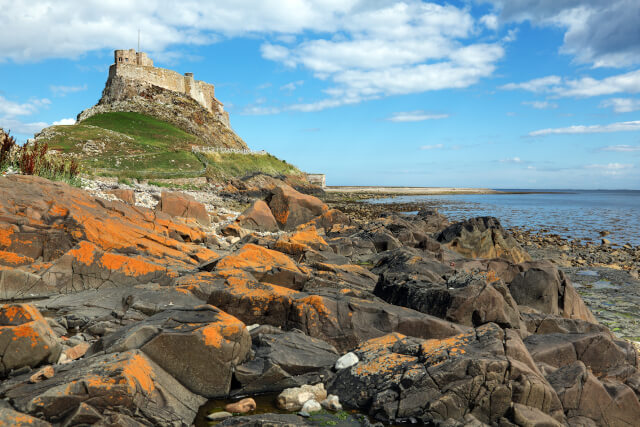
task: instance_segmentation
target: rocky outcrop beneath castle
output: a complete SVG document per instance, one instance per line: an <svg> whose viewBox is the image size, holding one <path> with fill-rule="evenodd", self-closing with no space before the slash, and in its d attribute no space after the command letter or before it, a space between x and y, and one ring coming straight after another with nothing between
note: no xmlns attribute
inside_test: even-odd
<svg viewBox="0 0 640 427"><path fill-rule="evenodd" d="M0 347L0 419L13 426L18 418L33 425L191 425L199 408L208 398L228 399L300 386L299 401L311 385L337 396L344 406L388 423L409 422L445 426L476 425L525 426L630 426L640 417L640 374L637 350L597 323L570 283L551 263L500 258L500 254L523 251L493 219L469 221L454 227L455 239L435 240L449 226L434 212L413 216L389 215L366 223L348 216L290 188L273 189L268 197L245 213L245 220L232 223L240 236L224 247L215 239L212 226L190 217L190 209L149 209L97 198L81 190L38 177L0 177L0 290L4 299L30 299L30 303L0 305L0 335L9 345ZM305 425L305 421L291 415L235 416L220 425L258 425L283 421L284 425ZM479 247L494 259L474 259L447 244L454 240L462 248L476 248L477 237L487 236ZM70 357L81 343L87 352ZM349 364L335 362L351 352ZM213 226L228 225L212 215Z"/></svg>
<svg viewBox="0 0 640 427"><path fill-rule="evenodd" d="M211 96L211 109L207 109L203 100L198 100L183 92L185 88L177 85L166 84L160 85L149 82L143 73L140 76L110 72L102 97L97 105L81 112L77 117L78 123L96 114L111 112L135 112L151 116L163 121L170 123L186 132L199 137L205 143L215 147L246 150L248 145L230 128L228 113L223 110L221 104ZM183 78L187 78L171 71L149 67L136 67L138 68L171 72ZM116 68L129 68L135 66L120 66Z"/></svg>

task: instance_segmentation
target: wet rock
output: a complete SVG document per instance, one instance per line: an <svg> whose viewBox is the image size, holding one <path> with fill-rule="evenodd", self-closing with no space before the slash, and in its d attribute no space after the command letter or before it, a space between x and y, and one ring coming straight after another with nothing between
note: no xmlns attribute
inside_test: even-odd
<svg viewBox="0 0 640 427"><path fill-rule="evenodd" d="M219 411L221 412L215 412L207 415L207 419L211 421L220 421L233 417L233 414L229 412L223 411Z"/></svg>
<svg viewBox="0 0 640 427"><path fill-rule="evenodd" d="M304 403L300 411L300 415L307 417L314 413L318 412L322 410L322 407L319 402L314 399L310 399Z"/></svg>
<svg viewBox="0 0 640 427"><path fill-rule="evenodd" d="M254 411L256 408L256 402L251 398L246 398L239 401L225 406L225 411L231 413L235 413L244 414L248 412Z"/></svg>
<svg viewBox="0 0 640 427"><path fill-rule="evenodd" d="M322 407L325 409L332 411L341 411L342 409L342 405L340 404L338 396L332 395L328 395L327 398L320 402Z"/></svg>
<svg viewBox="0 0 640 427"><path fill-rule="evenodd" d="M339 358L336 362L334 366L336 370L340 370L348 368L358 363L359 359L357 355L353 352L349 352Z"/></svg>
<svg viewBox="0 0 640 427"><path fill-rule="evenodd" d="M517 333L506 334L496 324L487 324L471 332L442 340L422 340L393 334L371 340L359 347L356 351L361 360L357 365L339 372L328 386L329 392L339 396L342 402L365 411L375 418L388 421L413 418L426 424L444 421L448 419L464 422L466 416L471 415L482 423L489 424L509 415L512 403L519 403L557 417L562 417L560 403L553 389L533 364Z"/></svg>
<svg viewBox="0 0 640 427"><path fill-rule="evenodd" d="M30 304L6 304L0 307L0 360L0 376L6 376L10 371L26 367L34 368L44 363L55 363L60 355L61 347L57 336L37 309Z"/></svg>
<svg viewBox="0 0 640 427"><path fill-rule="evenodd" d="M436 237L437 241L442 243L453 250L469 258L502 258L517 263L528 261L532 258L523 250L515 239L504 229L496 218L490 217L480 217L453 224L442 231Z"/></svg>
<svg viewBox="0 0 640 427"><path fill-rule="evenodd" d="M162 191L160 201L156 208L156 209L171 216L189 218L193 218L203 225L210 225L210 218L203 204L198 202L190 195L179 192L172 192Z"/></svg>
<svg viewBox="0 0 640 427"><path fill-rule="evenodd" d="M302 194L287 185L281 185L274 188L268 197L267 202L280 228L284 230L291 230L300 225L304 224L321 215L328 210L328 206L319 199L313 196Z"/></svg>
<svg viewBox="0 0 640 427"><path fill-rule="evenodd" d="M246 360L250 347L250 336L243 323L234 317L212 306L205 305L198 307L166 310L137 323L102 338L90 349L93 354L103 351L110 353L139 349L161 367L194 393L211 398L227 396L229 392L234 367Z"/></svg>
<svg viewBox="0 0 640 427"><path fill-rule="evenodd" d="M255 427L261 427L265 426L276 427L287 427L308 426L313 424L306 422L304 418L300 416L291 414L260 414L258 415L246 416L230 418L217 425L223 427L232 426Z"/></svg>
<svg viewBox="0 0 640 427"><path fill-rule="evenodd" d="M261 200L257 200L238 217L237 222L242 228L259 231L276 232L279 230L278 224L269 207L265 201Z"/></svg>
<svg viewBox="0 0 640 427"><path fill-rule="evenodd" d="M133 414L140 419L156 424L190 425L200 407L206 400L190 392L140 351L135 350L122 353L104 355L78 361L58 367L54 377L35 384L24 382L19 378L4 382L0 387L0 395L11 400L17 410L30 414L36 414L52 422L59 422L76 410L81 403L87 403L103 414L108 410Z"/></svg>
<svg viewBox="0 0 640 427"><path fill-rule="evenodd" d="M280 393L276 401L278 408L289 411L297 411L301 410L306 402L312 400L319 406L318 402L327 398L327 393L322 382L316 385L304 385L298 388L289 388Z"/></svg>

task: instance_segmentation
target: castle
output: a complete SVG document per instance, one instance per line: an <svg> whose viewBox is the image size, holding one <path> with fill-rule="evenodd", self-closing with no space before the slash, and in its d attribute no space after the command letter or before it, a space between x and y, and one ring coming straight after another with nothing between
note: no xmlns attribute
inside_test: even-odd
<svg viewBox="0 0 640 427"><path fill-rule="evenodd" d="M215 98L214 86L208 83L194 79L193 73L181 74L171 70L155 67L151 58L144 52L137 52L133 49L127 50L114 50L114 61L109 70L109 80L113 81L118 77L125 79L137 81L144 84L150 84L186 95L193 99L229 127L228 113L224 111L223 104Z"/></svg>

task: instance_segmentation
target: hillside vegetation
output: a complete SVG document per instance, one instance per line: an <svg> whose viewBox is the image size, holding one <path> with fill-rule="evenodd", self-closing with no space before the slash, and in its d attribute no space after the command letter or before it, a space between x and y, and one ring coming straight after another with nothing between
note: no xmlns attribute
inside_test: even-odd
<svg viewBox="0 0 640 427"><path fill-rule="evenodd" d="M269 154L211 153L193 154L192 146L209 147L201 139L182 130L169 123L136 112L109 112L92 116L74 125L65 125L53 126L44 130L36 139L40 143L48 143L50 148L77 158L85 172L96 175L115 176L122 178L176 178L206 176L219 180L242 177L256 173L262 173L273 176L292 175L302 174L297 168Z"/></svg>

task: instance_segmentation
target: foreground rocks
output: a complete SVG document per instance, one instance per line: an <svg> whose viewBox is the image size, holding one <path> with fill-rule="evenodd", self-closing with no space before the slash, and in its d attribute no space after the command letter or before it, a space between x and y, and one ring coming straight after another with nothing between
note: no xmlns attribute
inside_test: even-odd
<svg viewBox="0 0 640 427"><path fill-rule="evenodd" d="M391 214L365 221L351 217L283 184L269 189L266 199L254 202L238 219L205 218L190 198L167 193L154 211L89 196L80 190L34 177L0 178L0 290L4 299L35 299L25 303L6 303L0 310L0 399L0 420L8 424L55 425L191 425L206 399L223 399L224 425L303 425L347 419L350 425L368 425L369 421L345 413L312 415L320 408L353 410L388 424L404 421L435 425L632 426L640 416L640 375L637 350L597 321L568 278L548 261L533 261L497 220L485 217L451 225L434 210L411 216ZM253 414L259 394L283 392L281 407L313 416L308 419L292 414ZM214 228L231 233L224 249L210 237Z"/></svg>

